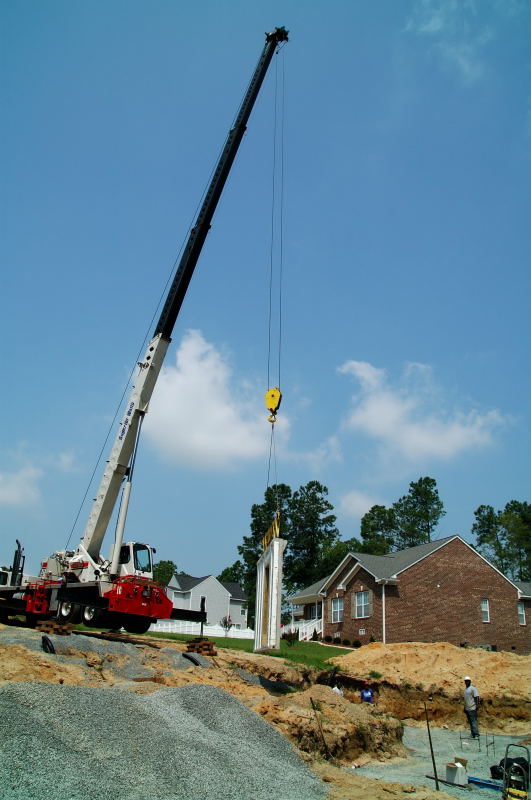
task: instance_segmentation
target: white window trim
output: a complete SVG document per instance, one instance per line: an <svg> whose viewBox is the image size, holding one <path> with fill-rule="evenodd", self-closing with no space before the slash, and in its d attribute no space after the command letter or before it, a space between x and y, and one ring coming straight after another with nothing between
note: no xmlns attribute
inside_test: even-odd
<svg viewBox="0 0 531 800"><path fill-rule="evenodd" d="M344 604L343 597L332 598L332 604L331 608L332 612L332 623L338 623L343 622L344 614Z"/></svg>
<svg viewBox="0 0 531 800"><path fill-rule="evenodd" d="M370 594L368 590L363 590L359 592L355 592L356 619L365 619L370 617L370 614L358 614L358 608L368 608L370 612ZM358 596L362 594L367 595L367 602L359 605L358 602Z"/></svg>
<svg viewBox="0 0 531 800"><path fill-rule="evenodd" d="M518 620L519 625L525 626L527 624L526 621L525 604L521 601L520 600L517 604Z"/></svg>
<svg viewBox="0 0 531 800"><path fill-rule="evenodd" d="M482 623L490 623L490 604L488 598L481 598L481 605ZM484 614L485 610L487 618L484 618Z"/></svg>

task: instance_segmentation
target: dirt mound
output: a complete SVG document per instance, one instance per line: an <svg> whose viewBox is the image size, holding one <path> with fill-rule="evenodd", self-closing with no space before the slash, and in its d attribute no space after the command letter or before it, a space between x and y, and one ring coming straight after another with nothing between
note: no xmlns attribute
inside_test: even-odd
<svg viewBox="0 0 531 800"><path fill-rule="evenodd" d="M493 652L472 648L460 648L448 643L411 643L384 645L380 643L372 643L330 661L340 668L346 686L350 686L349 699L356 700L355 688L366 679L375 687L378 707L411 724L424 720L424 700L428 703L431 719L436 723L458 728L463 725L462 699L463 675L470 675L484 702L480 715L482 729L506 733L522 733L529 730L531 719L531 657L505 652Z"/></svg>
<svg viewBox="0 0 531 800"><path fill-rule="evenodd" d="M277 728L304 752L318 753L326 757L332 756L348 762L359 761L361 757L390 758L394 756L405 756L406 752L401 743L403 727L400 721L386 714L378 713L373 706L353 704L327 686L315 685L310 689L278 698L269 697L254 705L255 710Z"/></svg>
<svg viewBox="0 0 531 800"><path fill-rule="evenodd" d="M347 674L362 679L384 681L390 684L406 684L428 691L444 690L448 696L460 697L463 690L463 676L470 675L482 697L493 697L501 694L519 699L530 700L531 657L507 652L491 652L476 648L461 648L445 642L439 643L414 643L392 644L372 643L338 658L331 659L332 663L336 664Z"/></svg>

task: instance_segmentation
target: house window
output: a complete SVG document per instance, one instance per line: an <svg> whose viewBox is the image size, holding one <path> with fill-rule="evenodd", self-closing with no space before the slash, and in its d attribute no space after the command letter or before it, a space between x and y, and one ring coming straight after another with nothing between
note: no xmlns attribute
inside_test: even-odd
<svg viewBox="0 0 531 800"><path fill-rule="evenodd" d="M481 601L481 605L482 621L485 622L490 622L490 618L489 601L488 599L482 599Z"/></svg>
<svg viewBox="0 0 531 800"><path fill-rule="evenodd" d="M343 597L332 598L332 623L343 622Z"/></svg>
<svg viewBox="0 0 531 800"><path fill-rule="evenodd" d="M364 618L370 616L370 603L369 590L358 592L355 593L356 612L356 618Z"/></svg>
<svg viewBox="0 0 531 800"><path fill-rule="evenodd" d="M518 602L517 604L518 616L518 621L520 625L526 625L526 623L525 606L523 602Z"/></svg>

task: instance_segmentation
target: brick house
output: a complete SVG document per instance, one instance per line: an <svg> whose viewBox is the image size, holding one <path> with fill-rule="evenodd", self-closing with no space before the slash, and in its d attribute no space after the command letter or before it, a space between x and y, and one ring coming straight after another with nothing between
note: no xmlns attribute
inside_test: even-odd
<svg viewBox="0 0 531 800"><path fill-rule="evenodd" d="M349 553L317 591L323 599L323 635L365 643L374 640L389 643L412 641L447 641L457 645L467 642L474 645L489 645L499 649L531 653L531 584L511 581L461 538L456 535L383 556ZM304 590L297 595L304 599Z"/></svg>

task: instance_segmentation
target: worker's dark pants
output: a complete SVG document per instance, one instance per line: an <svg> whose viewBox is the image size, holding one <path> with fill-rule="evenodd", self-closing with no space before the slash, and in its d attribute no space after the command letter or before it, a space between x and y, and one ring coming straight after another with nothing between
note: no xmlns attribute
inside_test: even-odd
<svg viewBox="0 0 531 800"><path fill-rule="evenodd" d="M466 710L465 708L465 713L467 717L470 727L472 737L476 737L479 736L479 733L477 717L477 710Z"/></svg>

